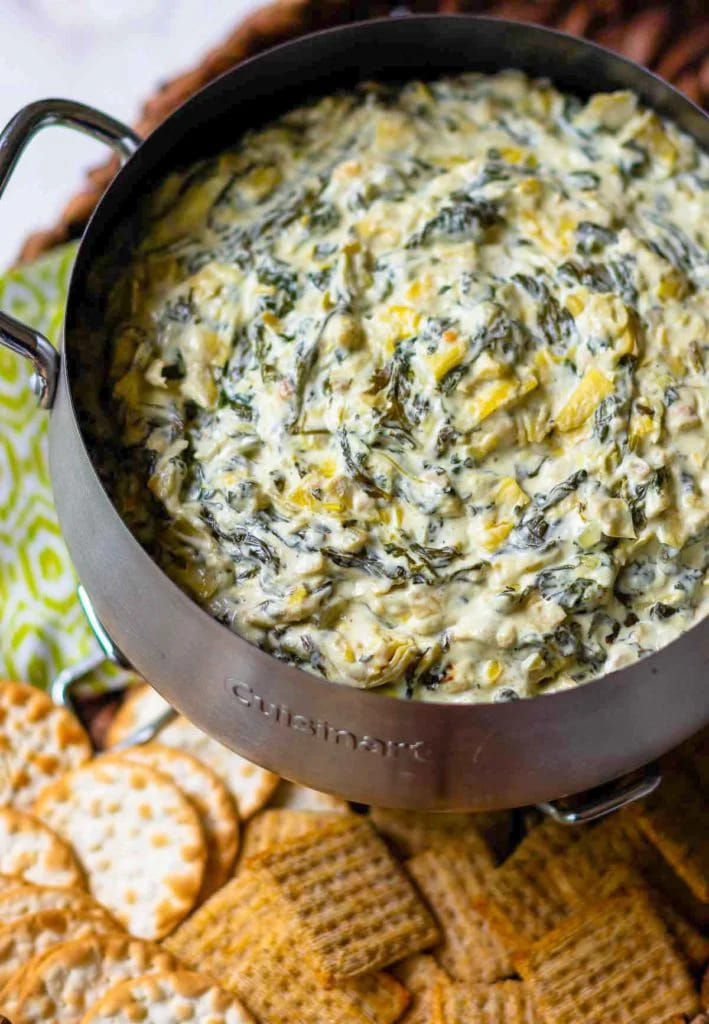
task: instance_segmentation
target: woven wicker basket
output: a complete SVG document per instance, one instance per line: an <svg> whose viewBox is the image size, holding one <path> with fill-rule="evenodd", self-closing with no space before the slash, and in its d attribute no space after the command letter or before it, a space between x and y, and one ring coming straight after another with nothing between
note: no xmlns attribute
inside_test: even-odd
<svg viewBox="0 0 709 1024"><path fill-rule="evenodd" d="M215 77L247 58L272 46L314 30L387 14L398 10L482 13L522 21L538 23L590 38L648 66L680 88L695 101L706 106L709 99L709 9L705 0L676 0L662 4L648 4L638 0L470 0L415 0L407 4L345 0L281 0L263 7L243 21L221 44L207 54L198 66L161 86L146 103L136 127L140 135L147 136L175 109ZM20 253L19 262L29 262L61 242L80 236L90 214L118 168L113 160L89 172L84 188L68 204L54 227L29 236Z"/></svg>

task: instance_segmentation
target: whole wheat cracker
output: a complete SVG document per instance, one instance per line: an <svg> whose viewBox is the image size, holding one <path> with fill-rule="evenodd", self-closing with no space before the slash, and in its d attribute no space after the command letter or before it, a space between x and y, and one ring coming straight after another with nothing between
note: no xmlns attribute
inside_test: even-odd
<svg viewBox="0 0 709 1024"><path fill-rule="evenodd" d="M348 812L350 809L347 801L332 795L282 779L279 784L269 802L271 807L296 811L341 812Z"/></svg>
<svg viewBox="0 0 709 1024"><path fill-rule="evenodd" d="M532 829L508 859L494 872L477 907L488 920L507 949L512 952L522 948L559 924L569 914L569 901L549 873L548 865L580 841L579 831L567 828L548 820Z"/></svg>
<svg viewBox="0 0 709 1024"><path fill-rule="evenodd" d="M159 742L164 745L181 749L196 757L213 770L224 782L234 798L241 818L245 820L266 804L280 781L278 776L246 760L203 732L180 715L159 732ZM114 718L107 737L109 747L123 741L139 727L146 724L170 707L147 683L133 688Z"/></svg>
<svg viewBox="0 0 709 1024"><path fill-rule="evenodd" d="M117 920L84 890L80 889L40 886L21 883L0 891L0 925L5 925L24 915L46 910L59 910L94 918L98 925L103 925L102 930L122 930Z"/></svg>
<svg viewBox="0 0 709 1024"><path fill-rule="evenodd" d="M583 893L576 895L569 913L576 913L587 903L638 890L645 893L677 947L693 970L700 971L709 959L709 939L691 923L665 894L649 885L646 875L633 865L621 862L605 864L602 870Z"/></svg>
<svg viewBox="0 0 709 1024"><path fill-rule="evenodd" d="M531 991L527 985L517 980L504 980L491 985L471 985L456 983L446 987L443 994L443 1015L445 1024L518 1024L543 1024L542 1020L535 1009Z"/></svg>
<svg viewBox="0 0 709 1024"><path fill-rule="evenodd" d="M414 954L393 967L392 971L410 993L411 1001L400 1024L446 1024L443 1014L443 1010L445 990L453 983L431 954Z"/></svg>
<svg viewBox="0 0 709 1024"><path fill-rule="evenodd" d="M188 966L216 977L224 987L240 996L256 1018L274 1024L292 1024L303 1021L313 1024L392 1024L400 1017L408 1002L408 993L393 977L379 971L329 988L317 974L307 953L298 921L266 872L246 868L234 879L210 898L165 941L165 945Z"/></svg>
<svg viewBox="0 0 709 1024"><path fill-rule="evenodd" d="M92 1005L82 1020L82 1024L133 1024L141 1020L156 1024L174 1024L188 1021L192 1024L255 1024L254 1019L237 998L218 987L210 977L186 970L151 974L129 979L117 984Z"/></svg>
<svg viewBox="0 0 709 1024"><path fill-rule="evenodd" d="M163 774L118 755L104 755L64 776L42 793L35 810L74 845L88 878L89 887L95 898L111 911L133 936L151 939L167 935L194 907L201 888L206 860L206 846L196 810L180 790Z"/></svg>
<svg viewBox="0 0 709 1024"><path fill-rule="evenodd" d="M369 813L370 818L379 833L387 840L398 855L404 858L409 858L427 849L434 848L450 839L469 840L474 852L478 847L481 836L500 861L510 852L513 829L513 814L508 811L472 813L406 811L371 807Z"/></svg>
<svg viewBox="0 0 709 1024"><path fill-rule="evenodd" d="M253 865L267 872L299 920L307 947L325 978L342 979L378 969L435 944L439 937L438 929L411 882L367 820L359 816L341 815L339 820L252 859Z"/></svg>
<svg viewBox="0 0 709 1024"><path fill-rule="evenodd" d="M463 982L491 982L508 977L515 972L509 954L476 905L494 869L494 863L488 849L483 846L474 857L466 840L449 839L446 843L420 853L406 863L406 867L426 900L439 926L442 937L434 952L435 957L453 980Z"/></svg>
<svg viewBox="0 0 709 1024"><path fill-rule="evenodd" d="M592 827L580 830L578 841L565 851L550 859L547 866L549 876L570 903L579 899L584 900L592 893L611 865L625 864L646 875L648 882L653 876L658 854L641 830L636 815L631 809L619 811Z"/></svg>
<svg viewBox="0 0 709 1024"><path fill-rule="evenodd" d="M701 902L709 904L709 829L706 797L689 773L676 770L666 775L661 786L638 807L637 813L640 826L665 859Z"/></svg>
<svg viewBox="0 0 709 1024"><path fill-rule="evenodd" d="M161 946L125 935L106 935L90 936L64 944L51 952L29 971L20 989L16 1003L17 1020L26 1024L79 1024L87 1010L115 985L128 978L145 975L149 973L171 971L179 967L175 957Z"/></svg>
<svg viewBox="0 0 709 1024"><path fill-rule="evenodd" d="M64 910L44 910L25 915L0 928L0 1007L5 995L11 997L16 993L6 990L16 974L34 957L45 952L50 948L80 937L98 933L103 926L94 916L75 913Z"/></svg>
<svg viewBox="0 0 709 1024"><path fill-rule="evenodd" d="M145 764L168 776L183 793L191 800L199 815L205 838L207 857L204 877L199 897L200 903L221 886L230 876L237 852L239 839L239 826L237 810L232 797L222 780L209 768L195 757L185 751L153 742L124 751L126 758L137 763Z"/></svg>
<svg viewBox="0 0 709 1024"><path fill-rule="evenodd" d="M10 804L18 809L29 810L42 789L56 776L89 760L92 755L92 747L88 736L76 717L67 710L54 704L45 693L28 684L11 681L0 681L0 752L3 770L0 774L0 804Z"/></svg>
<svg viewBox="0 0 709 1024"><path fill-rule="evenodd" d="M699 1007L696 988L686 965L645 893L631 892L588 906L539 940L517 958L518 970L531 987L539 1011L555 1024L632 1024L660 1024L678 1013L694 1013Z"/></svg>
<svg viewBox="0 0 709 1024"><path fill-rule="evenodd" d="M6 807L0 809L0 870L7 875L14 875L26 882L51 886L85 888L86 883L83 871L72 847L56 832L38 818L15 809Z"/></svg>
<svg viewBox="0 0 709 1024"><path fill-rule="evenodd" d="M306 834L314 829L318 829L337 820L341 812L337 811L295 810L280 808L267 808L252 817L245 827L240 860L240 867L248 862L249 858L273 847Z"/></svg>

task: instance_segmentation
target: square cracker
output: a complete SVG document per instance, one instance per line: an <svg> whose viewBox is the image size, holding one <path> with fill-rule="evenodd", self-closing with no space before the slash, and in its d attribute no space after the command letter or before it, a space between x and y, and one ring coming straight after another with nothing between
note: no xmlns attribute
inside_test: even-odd
<svg viewBox="0 0 709 1024"><path fill-rule="evenodd" d="M599 903L572 917L517 958L518 969L531 987L535 1001L544 1018L557 1024L660 1024L678 1013L694 1013L698 1008L697 992L687 967L646 895L639 892L632 892Z"/></svg>
<svg viewBox="0 0 709 1024"><path fill-rule="evenodd" d="M244 832L240 861L242 866L253 856L327 825L339 819L341 812L336 811L294 810L282 808L269 808L255 815L248 823Z"/></svg>
<svg viewBox="0 0 709 1024"><path fill-rule="evenodd" d="M479 908L490 923L507 949L513 952L526 946L557 926L569 914L569 901L549 873L548 866L553 859L572 849L581 840L579 831L563 827L551 821L546 821L531 831L508 859L493 874L487 886L487 893L480 901Z"/></svg>
<svg viewBox="0 0 709 1024"><path fill-rule="evenodd" d="M628 865L648 878L652 877L658 861L658 854L641 829L634 810L615 813L595 826L579 830L579 838L571 847L550 859L547 868L550 877L567 900L571 903L585 899L597 892L597 888L611 865ZM611 895L613 890L608 890L606 894Z"/></svg>
<svg viewBox="0 0 709 1024"><path fill-rule="evenodd" d="M252 863L267 872L280 893L299 920L308 949L323 976L329 979L347 978L378 969L435 944L440 936L435 923L410 880L366 819L353 815L343 815L340 820L253 859Z"/></svg>
<svg viewBox="0 0 709 1024"><path fill-rule="evenodd" d="M398 855L405 858L411 857L427 849L435 848L451 839L469 842L475 855L478 851L482 840L493 851L497 860L501 859L510 852L513 830L513 814L508 811L469 813L425 812L388 809L372 807L369 814L370 819L379 833L387 840Z"/></svg>
<svg viewBox="0 0 709 1024"><path fill-rule="evenodd" d="M411 994L411 1002L400 1024L446 1024L443 1014L443 1003L445 991L453 982L430 954L415 954L395 966L393 972Z"/></svg>
<svg viewBox="0 0 709 1024"><path fill-rule="evenodd" d="M675 905L673 901L660 891L650 886L645 875L632 865L620 862L605 866L598 876L593 886L575 900L573 912L580 912L584 904L637 890L645 893L678 949L693 970L700 971L709 959L709 938L705 937L682 913Z"/></svg>
<svg viewBox="0 0 709 1024"><path fill-rule="evenodd" d="M678 771L669 773L658 788L640 807L638 813L640 826L665 859L701 903L709 903L709 818L706 798L689 774Z"/></svg>
<svg viewBox="0 0 709 1024"><path fill-rule="evenodd" d="M451 985L445 990L443 1002L444 1024L509 1024L542 1024L541 1019L536 1012L531 991L527 985L517 980L499 981L492 985L465 985L458 983Z"/></svg>
<svg viewBox="0 0 709 1024"><path fill-rule="evenodd" d="M435 957L454 980L464 982L490 982L510 976L514 971L509 955L486 919L475 905L480 901L484 886L494 870L491 855L473 857L464 841L448 840L447 844L421 853L408 861L406 867L431 908L440 928L442 940L435 950Z"/></svg>
<svg viewBox="0 0 709 1024"><path fill-rule="evenodd" d="M328 987L317 973L310 958L298 919L266 872L245 867L237 877L216 893L165 941L165 945L188 966L218 978L223 987L236 993L258 1019L268 1020L270 1024L294 1024L298 1022L335 1021L339 1024L393 1024L402 1014L408 1002L408 993L392 976L379 972L349 980L335 988Z"/></svg>

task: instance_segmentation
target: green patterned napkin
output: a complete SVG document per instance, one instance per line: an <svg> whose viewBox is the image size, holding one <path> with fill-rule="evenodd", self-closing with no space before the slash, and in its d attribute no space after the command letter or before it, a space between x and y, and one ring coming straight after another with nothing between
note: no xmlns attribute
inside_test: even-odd
<svg viewBox="0 0 709 1024"><path fill-rule="evenodd" d="M28 362L0 345L0 676L28 681L45 688L58 671L98 649L75 595L77 580L60 532L53 503L47 467L47 413L39 409L29 384L31 369ZM76 248L73 244L60 249L32 265L8 272L0 281L0 308L46 334L56 344L60 336L67 288ZM111 669L96 675L95 683L117 682L116 673Z"/></svg>

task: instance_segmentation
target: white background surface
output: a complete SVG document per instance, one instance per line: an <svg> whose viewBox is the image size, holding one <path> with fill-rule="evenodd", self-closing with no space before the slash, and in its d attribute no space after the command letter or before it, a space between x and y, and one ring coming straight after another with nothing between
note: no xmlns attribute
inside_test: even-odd
<svg viewBox="0 0 709 1024"><path fill-rule="evenodd" d="M261 5L259 0L0 0L0 127L22 106L33 100L55 95L84 101L129 122L136 121L141 105L159 82L193 66L208 49L219 42L247 12ZM63 128L50 128L37 136L21 161L0 203L0 270L12 263L25 237L35 229L50 226L65 203L81 184L83 170L100 162L107 155L103 146Z"/></svg>

